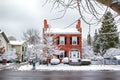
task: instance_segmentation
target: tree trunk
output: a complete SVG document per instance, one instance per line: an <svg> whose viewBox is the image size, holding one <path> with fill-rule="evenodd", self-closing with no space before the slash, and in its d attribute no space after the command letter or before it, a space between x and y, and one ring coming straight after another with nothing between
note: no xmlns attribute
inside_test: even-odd
<svg viewBox="0 0 120 80"><path fill-rule="evenodd" d="M113 3L114 0L95 0L98 2L103 4L104 5L109 7L113 10L119 14L120 14L120 2Z"/></svg>

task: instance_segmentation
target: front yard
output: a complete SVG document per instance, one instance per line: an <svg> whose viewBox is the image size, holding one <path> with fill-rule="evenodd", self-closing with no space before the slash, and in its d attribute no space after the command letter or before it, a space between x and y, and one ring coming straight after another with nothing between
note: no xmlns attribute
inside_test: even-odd
<svg viewBox="0 0 120 80"><path fill-rule="evenodd" d="M104 70L108 70L106 71L110 70L114 70L116 71L120 70L120 65L94 65L80 66L73 66L61 63L62 64L54 65L50 65L50 63L47 67L47 65L39 65L37 62L35 69L35 70L42 71L84 71L82 70L86 71L84 70L91 71ZM25 65L18 68L18 70L22 71L26 71L27 69L27 71L32 70L33 66L28 64L29 65Z"/></svg>

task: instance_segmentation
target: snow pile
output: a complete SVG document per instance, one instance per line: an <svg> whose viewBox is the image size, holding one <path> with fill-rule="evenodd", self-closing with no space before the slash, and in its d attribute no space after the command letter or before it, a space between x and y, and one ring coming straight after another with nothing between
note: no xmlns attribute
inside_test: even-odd
<svg viewBox="0 0 120 80"><path fill-rule="evenodd" d="M62 59L62 63L67 64L65 63L69 63L69 61L68 57L66 57Z"/></svg>
<svg viewBox="0 0 120 80"><path fill-rule="evenodd" d="M114 58L112 57L116 56L120 55L120 49L113 48L109 48L111 49L108 49L104 55L104 57Z"/></svg>
<svg viewBox="0 0 120 80"><path fill-rule="evenodd" d="M89 59L81 59L81 61L87 61L91 62L91 60Z"/></svg>
<svg viewBox="0 0 120 80"><path fill-rule="evenodd" d="M32 70L33 66L31 65L23 65L25 66L21 66L18 70Z"/></svg>
<svg viewBox="0 0 120 80"><path fill-rule="evenodd" d="M92 71L105 70L120 70L119 66L120 68L120 65L96 65L82 66L72 66L65 64L59 64L57 65L47 65L49 66L45 65L36 65L36 70L41 71L89 71L94 70ZM18 70L24 71L25 70L32 70L32 65L23 65L25 66L21 66Z"/></svg>
<svg viewBox="0 0 120 80"><path fill-rule="evenodd" d="M54 59L51 59L51 64L59 64L60 62L60 60L56 58L52 58Z"/></svg>

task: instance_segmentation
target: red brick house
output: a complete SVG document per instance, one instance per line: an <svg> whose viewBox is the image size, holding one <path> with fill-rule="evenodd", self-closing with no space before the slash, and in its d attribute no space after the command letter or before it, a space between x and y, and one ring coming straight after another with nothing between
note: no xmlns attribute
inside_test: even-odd
<svg viewBox="0 0 120 80"><path fill-rule="evenodd" d="M82 58L82 29L80 24L80 20L78 20L76 27L72 28L62 28L64 29L56 28L52 28L48 25L47 20L44 20L43 36L44 38L45 34L49 34L50 36L50 38L53 42L53 44L58 46L60 50L60 55L59 53L58 58L62 58L67 57L70 59L79 60Z"/></svg>

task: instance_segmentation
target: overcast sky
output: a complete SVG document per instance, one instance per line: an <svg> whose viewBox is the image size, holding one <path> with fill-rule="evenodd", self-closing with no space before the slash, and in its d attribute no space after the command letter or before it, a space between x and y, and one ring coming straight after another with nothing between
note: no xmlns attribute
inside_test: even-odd
<svg viewBox="0 0 120 80"><path fill-rule="evenodd" d="M65 27L69 25L79 18L79 14L75 11L71 10L67 11L66 16L58 20L51 20L61 16L63 15L59 12L57 11L60 11L56 9L51 11L52 5L48 4L47 3L44 7L45 0L0 0L0 29L5 32L7 36L13 36L20 40L21 38L22 40L23 32L24 32L28 29L33 28L37 29L40 32L42 32L43 24L44 19L47 19L49 24L54 27ZM86 38L86 36L88 33L88 25L82 21L81 20L81 25L83 29L83 38ZM94 30L100 27L100 25L98 26L92 26L92 30L91 32L92 36L94 34ZM75 24L71 27L75 27L76 24Z"/></svg>

